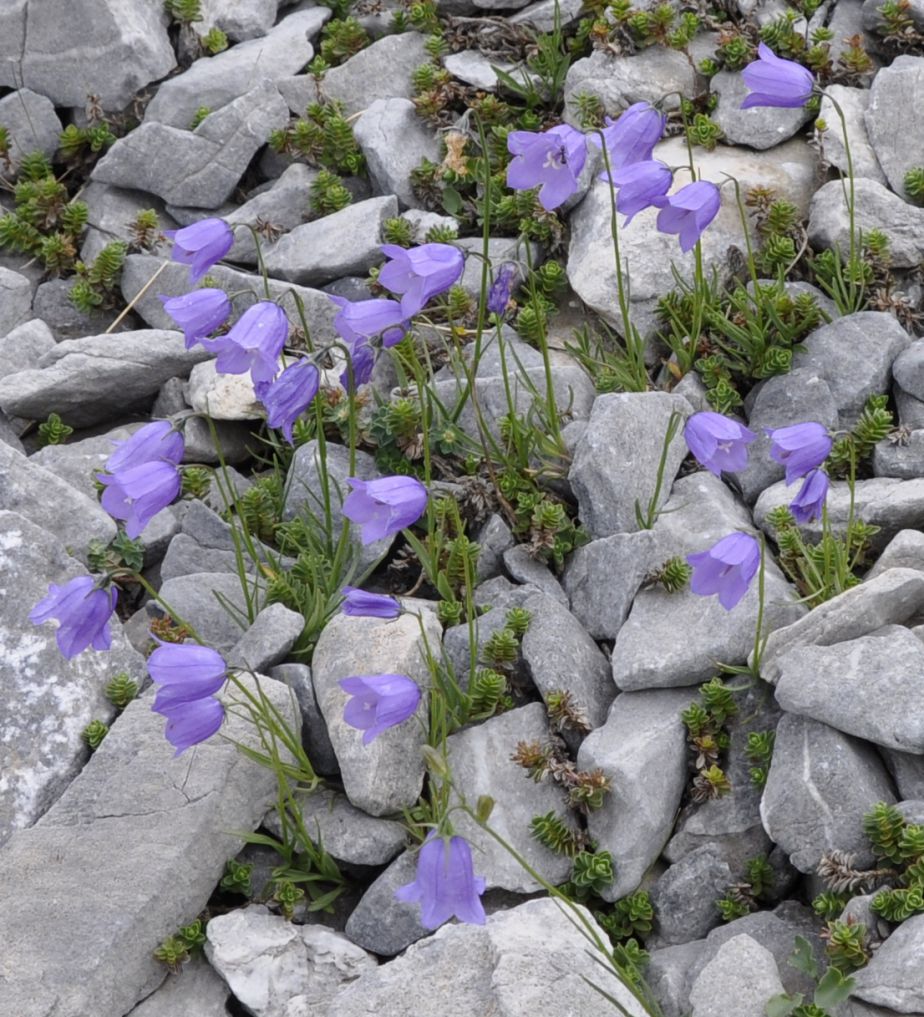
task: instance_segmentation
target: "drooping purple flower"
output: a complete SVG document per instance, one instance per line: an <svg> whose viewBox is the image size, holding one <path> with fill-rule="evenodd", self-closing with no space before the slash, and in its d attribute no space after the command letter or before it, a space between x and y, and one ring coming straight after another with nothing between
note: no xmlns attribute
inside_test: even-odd
<svg viewBox="0 0 924 1017"><path fill-rule="evenodd" d="M413 477L399 475L364 481L358 478L346 478L353 489L344 501L342 508L343 515L361 526L361 543L368 544L396 533L417 521L426 507L428 496L427 488Z"/></svg>
<svg viewBox="0 0 924 1017"><path fill-rule="evenodd" d="M562 124L541 133L525 131L513 131L507 137L508 151L515 157L507 167L507 186L516 190L527 190L540 185L539 200L544 209L550 211L560 206L577 191L579 178L586 159L586 139L582 133L569 125Z"/></svg>
<svg viewBox="0 0 924 1017"><path fill-rule="evenodd" d="M226 335L217 338L209 344L209 349L217 351L216 371L226 374L242 374L249 371L255 385L272 382L277 372L278 361L288 335L289 323L285 313L277 304L267 301L261 301L248 308Z"/></svg>
<svg viewBox="0 0 924 1017"><path fill-rule="evenodd" d="M270 384L262 387L257 394L267 411L267 422L270 427L281 428L288 442L293 445L292 429L295 422L312 402L318 391L320 380L320 374L315 364L306 358L301 358L284 369L282 373Z"/></svg>
<svg viewBox="0 0 924 1017"><path fill-rule="evenodd" d="M206 740L218 731L224 721L225 709L221 702L212 696L208 696L188 702L173 702L154 707L155 711L166 717L165 737L175 748L174 759L188 748Z"/></svg>
<svg viewBox="0 0 924 1017"><path fill-rule="evenodd" d="M189 349L223 324L231 314L232 307L230 299L223 290L215 288L203 288L184 295L173 297L159 295L165 310L184 331L185 347Z"/></svg>
<svg viewBox="0 0 924 1017"><path fill-rule="evenodd" d="M814 88L814 78L809 70L798 63L778 57L768 46L761 42L758 48L759 59L749 64L742 72L743 81L751 91L741 104L740 108L765 107L798 108L803 107L811 96Z"/></svg>
<svg viewBox="0 0 924 1017"><path fill-rule="evenodd" d="M341 308L333 320L334 328L344 341L349 344L355 344L380 336L384 347L394 346L403 338L408 326L407 318L397 301L381 298L353 302L335 295L327 296Z"/></svg>
<svg viewBox="0 0 924 1017"><path fill-rule="evenodd" d="M396 245L382 245L381 250L390 260L382 267L377 281L390 291L401 295L400 307L404 317L409 318L418 313L430 299L447 290L460 279L464 268L464 257L462 251L452 245L440 243L428 243L408 250Z"/></svg>
<svg viewBox="0 0 924 1017"><path fill-rule="evenodd" d="M718 477L722 471L737 472L744 469L747 464L747 446L756 439L757 435L742 424L715 412L703 411L689 417L684 428L684 437L690 451L699 464Z"/></svg>
<svg viewBox="0 0 924 1017"><path fill-rule="evenodd" d="M719 212L720 204L720 192L716 185L708 181L699 180L686 185L674 194L654 198L652 204L661 209L657 217L656 226L659 231L669 234L679 234L681 250L686 253L693 248L703 232Z"/></svg>
<svg viewBox="0 0 924 1017"><path fill-rule="evenodd" d="M175 464L167 461L156 460L123 468L112 474L104 473L97 474L97 479L106 487L100 499L103 509L115 519L125 521L125 532L130 539L138 537L152 518L179 496L181 485L180 474Z"/></svg>
<svg viewBox="0 0 924 1017"><path fill-rule="evenodd" d="M28 616L33 623L39 624L54 618L60 622L56 634L56 641L62 655L69 660L90 646L97 650L108 650L111 646L109 623L117 602L117 591L115 586L108 591L97 586L97 580L90 576L78 576L61 586L49 584L49 594L35 605Z"/></svg>
<svg viewBox="0 0 924 1017"><path fill-rule="evenodd" d="M824 426L816 422L806 422L785 427L765 430L772 442L770 453L771 458L786 467L786 484L788 485L817 467L826 459L833 445L832 439Z"/></svg>
<svg viewBox="0 0 924 1017"><path fill-rule="evenodd" d="M490 288L486 303L487 312L503 316L506 312L511 294L517 279L518 269L514 262L505 262L498 271Z"/></svg>
<svg viewBox="0 0 924 1017"><path fill-rule="evenodd" d="M349 677L339 681L340 688L352 697L345 705L343 717L347 724L364 732L362 743L367 745L380 734L408 719L415 711L421 698L421 689L409 676L398 674L382 674L378 675Z"/></svg>
<svg viewBox="0 0 924 1017"><path fill-rule="evenodd" d="M820 469L814 469L806 475L800 488L794 500L790 503L789 507L796 522L802 525L822 516L822 512L829 489L829 479L827 473Z"/></svg>
<svg viewBox="0 0 924 1017"><path fill-rule="evenodd" d="M433 931L455 916L462 922L483 925L487 919L479 896L485 892L486 884L484 878L475 876L471 850L467 840L458 836L446 838L432 831L419 851L415 881L399 888L394 892L397 900L408 903L420 902L421 907L420 924Z"/></svg>
<svg viewBox="0 0 924 1017"><path fill-rule="evenodd" d="M345 598L340 608L344 615L359 617L375 617L385 619L393 619L399 616L401 608L395 597L367 592L351 586L345 586L341 591Z"/></svg>
<svg viewBox="0 0 924 1017"><path fill-rule="evenodd" d="M639 102L630 106L615 120L607 117L602 132L589 134L592 142L600 147L599 133L602 133L611 171L615 171L633 163L651 160L653 148L662 137L667 118L647 102ZM604 169L599 179L608 178Z"/></svg>
<svg viewBox="0 0 924 1017"><path fill-rule="evenodd" d="M116 448L106 461L105 469L111 473L152 461L166 461L177 465L182 461L185 449L182 435L166 420L159 420L145 425L134 432L130 438L124 441L115 442Z"/></svg>
<svg viewBox="0 0 924 1017"><path fill-rule="evenodd" d="M146 662L151 679L160 686L155 701L153 709L159 712L166 708L211 696L220 689L227 679L227 665L219 653L208 647L193 643L172 644L162 642L151 654Z"/></svg>
<svg viewBox="0 0 924 1017"><path fill-rule="evenodd" d="M616 204L617 210L627 216L624 225L628 226L637 213L655 204L655 200L664 196L670 187L673 180L672 170L659 160L648 160L629 164L613 172L610 177L612 185L618 188L618 192ZM601 178L606 179L606 174Z"/></svg>
<svg viewBox="0 0 924 1017"><path fill-rule="evenodd" d="M359 341L352 346L350 352L350 366L344 369L340 376L340 382L344 389L352 391L360 385L368 383L372 375L375 363L375 352L367 341Z"/></svg>
<svg viewBox="0 0 924 1017"><path fill-rule="evenodd" d="M718 594L721 605L727 610L733 609L745 595L749 585L760 565L760 546L753 536L738 531L724 537L706 551L687 555L686 560L694 569L690 582L692 592L705 596Z"/></svg>
<svg viewBox="0 0 924 1017"><path fill-rule="evenodd" d="M173 261L190 265L190 281L194 283L199 281L213 265L224 257L233 245L234 238L231 228L221 218L207 218L179 230L163 232L165 236L175 241L171 255Z"/></svg>

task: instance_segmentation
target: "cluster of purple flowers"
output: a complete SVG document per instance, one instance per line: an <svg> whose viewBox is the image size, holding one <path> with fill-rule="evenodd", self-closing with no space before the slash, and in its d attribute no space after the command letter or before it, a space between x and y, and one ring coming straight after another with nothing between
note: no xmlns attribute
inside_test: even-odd
<svg viewBox="0 0 924 1017"><path fill-rule="evenodd" d="M218 651L202 645L185 643L179 644L161 643L148 658L147 667L152 680L159 686L152 709L166 718L165 737L176 748L175 757L191 746L207 739L219 729L225 717L224 706L215 696L227 679L227 666Z"/></svg>
<svg viewBox="0 0 924 1017"><path fill-rule="evenodd" d="M807 422L765 431L771 440L770 456L785 467L787 486L802 477L803 483L789 507L797 523L804 524L822 515L830 481L821 466L831 450L832 440L826 429L818 422ZM749 534L737 532L726 536L705 551L687 556L687 562L695 569L690 583L692 592L703 595L718 594L721 605L730 611L743 598L759 566L761 553L757 540ZM684 434L689 449L699 464L717 476L723 471L742 471L748 464L747 446L757 439L756 434L740 423L717 413L707 411L694 414L686 422Z"/></svg>

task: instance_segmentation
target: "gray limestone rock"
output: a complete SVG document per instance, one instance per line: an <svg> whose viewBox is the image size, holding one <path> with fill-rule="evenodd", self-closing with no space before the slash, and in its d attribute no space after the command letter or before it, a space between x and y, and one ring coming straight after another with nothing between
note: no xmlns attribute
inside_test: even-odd
<svg viewBox="0 0 924 1017"><path fill-rule="evenodd" d="M904 187L904 176L908 170L924 165L924 112L918 99L924 86L924 56L900 55L877 73L870 87L868 107L865 114L866 127L871 145L892 189L903 198L907 197Z"/></svg>
<svg viewBox="0 0 924 1017"><path fill-rule="evenodd" d="M493 513L478 532L477 537L479 552L475 570L475 581L479 584L500 574L503 566L503 555L514 546L514 538L509 526L500 514Z"/></svg>
<svg viewBox="0 0 924 1017"><path fill-rule="evenodd" d="M675 945L700 939L721 923L721 916L715 904L716 899L723 897L740 875L734 871L724 851L715 845L703 844L672 865L659 877L650 895L656 918L655 939L660 944Z"/></svg>
<svg viewBox="0 0 924 1017"><path fill-rule="evenodd" d="M921 971L924 964L924 916L916 915L901 923L875 953L867 966L857 972L854 995L869 1003L886 1007L904 1014L924 1012L924 984L921 979Z"/></svg>
<svg viewBox="0 0 924 1017"><path fill-rule="evenodd" d="M4 747L4 764L0 784L0 844L15 830L33 824L64 790L85 762L87 750L80 733L92 719L111 720L115 711L102 693L112 674L125 670L140 684L144 674L143 660L128 645L117 618L109 622L113 640L111 652L103 653L89 649L66 661L55 642L55 623L35 625L27 617L32 608L49 593L49 582L61 585L85 572L50 531L14 512L2 510L0 514L0 684L5 691L0 701L0 742ZM60 515L80 516L63 498L53 500L58 512L49 514L41 501L34 502L49 520ZM16 483L15 476L5 465L0 465L0 474ZM8 448L0 444L0 456Z"/></svg>
<svg viewBox="0 0 924 1017"><path fill-rule="evenodd" d="M252 421L264 419L265 412L255 392L253 381L248 373L240 374L219 373L215 360L211 359L194 366L191 370L185 392L186 401L193 410L221 421Z"/></svg>
<svg viewBox="0 0 924 1017"><path fill-rule="evenodd" d="M897 268L914 267L924 256L924 210L905 202L877 180L859 177L854 181L855 199L855 227L865 233L873 229L881 230L889 239L889 250L893 266ZM809 241L815 249L836 248L845 259L849 254L849 218L847 201L841 181L830 181L819 188L812 198L808 227Z"/></svg>
<svg viewBox="0 0 924 1017"><path fill-rule="evenodd" d="M895 357L892 366L892 375L895 382L902 390L920 400L924 400L924 341L917 340L911 343Z"/></svg>
<svg viewBox="0 0 924 1017"><path fill-rule="evenodd" d="M915 398L907 393L898 385L893 385L893 395L898 413L898 418L900 426L906 429L911 430L924 428L924 401Z"/></svg>
<svg viewBox="0 0 924 1017"><path fill-rule="evenodd" d="M298 792L297 798L307 834L336 860L358 866L384 866L404 849L408 833L402 822L370 816L353 806L344 794L328 789L321 789L314 792ZM282 830L276 811L272 809L263 824L278 836Z"/></svg>
<svg viewBox="0 0 924 1017"><path fill-rule="evenodd" d="M577 918L549 899L539 899L491 915L484 926L470 924L446 925L432 936L410 947L399 959L368 973L337 995L324 1017L351 1017L379 1013L394 1017L416 1017L420 1012L420 1000L439 1000L441 1017L482 1017L489 1013L502 1017L558 1017L569 1010L585 1017L612 1017L613 1005L593 985L614 997L629 1017L644 1017L646 1011L628 989L597 962L596 954L581 931ZM582 919L604 943L607 937L588 912L577 904Z"/></svg>
<svg viewBox="0 0 924 1017"><path fill-rule="evenodd" d="M899 798L904 799L919 799L924 798L924 756L899 752L882 748L881 753L898 790Z"/></svg>
<svg viewBox="0 0 924 1017"><path fill-rule="evenodd" d="M202 0L201 5L204 26L220 28L233 41L257 39L265 35L272 27L276 19L278 8L290 6L291 0L222 0Z"/></svg>
<svg viewBox="0 0 924 1017"><path fill-rule="evenodd" d="M723 130L725 142L732 145L744 145L757 150L770 149L793 136L812 118L812 113L803 107L784 109L759 106L742 110L741 104L750 91L740 72L722 71L710 78L710 91L718 96L718 105L710 117Z"/></svg>
<svg viewBox="0 0 924 1017"><path fill-rule="evenodd" d="M50 279L38 286L34 294L32 314L45 322L59 341L63 339L77 339L100 334L111 329L120 333L138 328L138 319L130 312L116 325L113 311L94 309L87 313L75 307L69 298L73 283L71 279Z"/></svg>
<svg viewBox="0 0 924 1017"><path fill-rule="evenodd" d="M305 628L305 620L300 613L290 610L280 603L274 603L263 608L227 656L228 666L241 668L256 673L266 673L267 669L283 661Z"/></svg>
<svg viewBox="0 0 924 1017"><path fill-rule="evenodd" d="M32 282L24 275L0 265L0 336L5 336L24 323L31 317L33 294Z"/></svg>
<svg viewBox="0 0 924 1017"><path fill-rule="evenodd" d="M352 804L374 816L386 815L414 805L420 792L425 769L421 748L425 738L421 719L427 716L429 675L425 651L437 652L442 629L433 612L424 611L419 620L414 614L404 614L393 620L337 614L328 621L316 644L312 664L313 687L339 763L345 791ZM343 712L348 696L337 683L346 677L385 674L403 674L416 682L423 692L415 713L404 722L384 731L367 744L363 744L361 732L344 721Z"/></svg>
<svg viewBox="0 0 924 1017"><path fill-rule="evenodd" d="M381 956L391 957L400 953L413 943L427 936L429 932L420 924L420 908L418 904L398 901L394 895L397 889L415 881L417 862L416 852L404 851L370 885L348 919L345 928L346 935L359 946Z"/></svg>
<svg viewBox="0 0 924 1017"><path fill-rule="evenodd" d="M780 674L776 688L776 698L784 710L820 721L838 730L899 751L924 754L924 721L916 707L924 693L924 644L906 627L890 625L864 636L827 646L798 646L776 658Z"/></svg>
<svg viewBox="0 0 924 1017"><path fill-rule="evenodd" d="M696 978L691 990L692 1017L727 1017L729 1001L734 1000L736 1017L765 1017L767 1000L784 991L776 961L771 953L748 935L741 934L726 942Z"/></svg>
<svg viewBox="0 0 924 1017"><path fill-rule="evenodd" d="M171 578L163 583L159 592L166 603L208 640L209 645L221 653L227 653L237 644L246 625L239 622L238 617L247 618L247 610L239 576L226 573L195 573ZM155 601L149 601L146 606L150 618L160 617L164 613ZM232 606L236 614L230 613L223 605L223 600Z"/></svg>
<svg viewBox="0 0 924 1017"><path fill-rule="evenodd" d="M158 295L177 296L188 293L191 289L188 267L149 255L128 255L123 269L120 283L125 301L138 299L134 309L151 328L173 329L176 325L166 312ZM302 301L307 319L312 324L312 340L320 346L336 337L332 322L338 308L322 291L269 279L270 297L286 311L291 321L299 321L295 296ZM219 264L209 270L209 274L215 281L215 285L232 295L232 306L236 314L240 314L256 300L265 299L262 282L258 276L229 268ZM148 286L156 272L157 278L155 286Z"/></svg>
<svg viewBox="0 0 924 1017"><path fill-rule="evenodd" d="M651 950L649 961L645 968L645 980L662 1010L664 1017L689 1017L689 997L692 984L702 967L702 959L705 943L700 940Z"/></svg>
<svg viewBox="0 0 924 1017"><path fill-rule="evenodd" d="M180 972L170 974L161 986L153 993L131 1010L127 1017L177 1017L184 1014L194 1014L198 1017L227 1017L226 1003L230 997L227 985L208 963L201 959L193 959L184 964Z"/></svg>
<svg viewBox="0 0 924 1017"><path fill-rule="evenodd" d="M279 1014L318 1013L346 986L377 967L376 959L341 934L320 925L297 925L257 904L210 919L207 929L206 957L225 980L237 1000L255 1017L274 1017Z"/></svg>
<svg viewBox="0 0 924 1017"><path fill-rule="evenodd" d="M22 443L19 439L19 428L15 427L4 414L0 411L0 442L25 455L25 449Z"/></svg>
<svg viewBox="0 0 924 1017"><path fill-rule="evenodd" d="M509 17L509 21L514 24L528 24L535 28L537 32L551 32L557 23L563 28L579 19L582 6L577 0L537 0Z"/></svg>
<svg viewBox="0 0 924 1017"><path fill-rule="evenodd" d="M34 152L41 152L50 158L56 153L62 126L51 100L27 88L22 88L7 95L0 99L0 123L7 131L9 144L6 156L9 161L8 172L15 177L23 157Z"/></svg>
<svg viewBox="0 0 924 1017"><path fill-rule="evenodd" d="M365 157L369 174L377 192L384 195L394 194L403 208L419 204L411 183L411 174L425 158L433 162L440 162L440 145L433 131L429 129L417 114L415 106L409 99L393 98L373 102L354 124L354 135Z"/></svg>
<svg viewBox="0 0 924 1017"><path fill-rule="evenodd" d="M612 783L602 808L589 813L587 829L599 848L612 852L617 878L601 895L608 900L617 900L636 890L646 872L659 856L670 835L687 778L687 755L685 731L679 713L689 705L689 693L675 690L658 690L622 694L615 700L606 723L589 734L582 744L577 757L579 770L602 769Z"/></svg>
<svg viewBox="0 0 924 1017"><path fill-rule="evenodd" d="M302 740L310 761L316 772L324 776L335 775L338 771L338 764L325 723L315 696L311 670L307 665L289 662L272 668L270 673L271 677L288 685L295 694L302 717Z"/></svg>
<svg viewBox="0 0 924 1017"><path fill-rule="evenodd" d="M681 425L674 424L674 436L668 451L656 507L659 511L668 499L673 480L688 452L682 433L682 424L693 410L682 397L657 393L614 393L597 396L585 430L575 449L568 478L579 504L580 519L585 527L595 538L640 530L637 513L647 513L650 500L655 496L660 461L667 431L673 414L679 414Z"/></svg>
<svg viewBox="0 0 924 1017"><path fill-rule="evenodd" d="M324 283L345 275L365 274L370 268L385 260L380 248L382 241L382 227L385 220L397 216L398 204L393 194L349 205L339 211L297 227L281 238L265 254L265 264L270 275L305 285Z"/></svg>
<svg viewBox="0 0 924 1017"><path fill-rule="evenodd" d="M873 856L862 826L862 818L878 801L895 802L895 795L885 767L871 748L863 742L816 721L794 715L784 715L778 727L772 761L761 804L761 815L768 834L790 857L792 864L803 873L814 872L824 852L836 849L856 853L856 864L861 868L873 864Z"/></svg>
<svg viewBox="0 0 924 1017"><path fill-rule="evenodd" d="M821 101L820 117L829 126L822 139L826 160L834 165L846 175L848 171L848 163L843 134L844 127L840 120L832 99L840 106L844 113L854 177L872 180L886 186L888 181L880 166L870 142L865 121L870 95L869 89L848 87L832 83L826 89Z"/></svg>
<svg viewBox="0 0 924 1017"><path fill-rule="evenodd" d="M327 71L321 84L322 94L329 99L341 102L347 116L362 112L377 100L396 98L412 99L413 93L410 77L412 72L429 59L425 49L425 36L415 32L384 36L343 63ZM300 101L293 111L302 114L308 102L318 100L310 98L305 102ZM307 83L314 92L314 85L309 79Z"/></svg>
<svg viewBox="0 0 924 1017"><path fill-rule="evenodd" d="M87 264L92 263L107 244L118 239L130 245L137 239L132 227L140 211L151 209L157 213L160 230L172 229L177 225L166 212L162 202L151 194L116 187L96 182L89 182L81 192L80 200L86 203L88 208L88 227L81 244L80 257ZM197 211L197 218L201 218L201 211Z"/></svg>
<svg viewBox="0 0 924 1017"><path fill-rule="evenodd" d="M55 345L55 338L44 321L34 318L21 324L9 331L5 337L0 336L0 378L36 367L44 354L48 353Z"/></svg>
<svg viewBox="0 0 924 1017"><path fill-rule="evenodd" d="M57 412L65 422L78 427L101 422L151 401L162 384L169 378L188 374L192 367L210 355L199 347L186 351L182 333L151 329L117 334L105 334L60 342L40 359L38 367L0 379L0 406L6 414L42 421L52 412Z"/></svg>
<svg viewBox="0 0 924 1017"><path fill-rule="evenodd" d="M221 877L227 860L239 852L242 838L228 831L254 830L278 793L274 772L247 759L232 742L260 748L251 724L228 712L222 732L177 759L164 737L163 718L151 710L153 689L127 706L81 773L37 825L17 832L4 847L0 936L5 945L0 988L0 1012L25 1017L80 1017L124 1014L162 982L167 970L153 955L159 943L201 912ZM292 720L286 691L265 677L260 684L274 706ZM35 900L55 901L53 922L41 922L36 918ZM106 892L86 893L88 887L107 888Z"/></svg>
<svg viewBox="0 0 924 1017"><path fill-rule="evenodd" d="M54 474L85 495L94 503L98 503L99 497L96 485L95 474L103 470L110 455L115 451L117 443L128 440L139 425L130 425L125 427L118 427L104 433L59 445L48 445L39 449L28 458L30 462Z"/></svg>
<svg viewBox="0 0 924 1017"><path fill-rule="evenodd" d="M29 4L27 0L11 0L0 15L0 86L27 88L46 97L57 106L83 107L92 94L105 110L120 111L140 88L167 75L177 63L167 32L168 17L159 5L136 0L115 4L108 0L73 0L64 19L55 4Z"/></svg>
<svg viewBox="0 0 924 1017"><path fill-rule="evenodd" d="M533 869L554 885L569 877L570 860L547 849L531 835L529 827L533 817L553 811L564 814L564 800L560 790L549 781L536 782L530 779L528 772L510 759L519 742L549 741L548 718L541 704L533 703L499 715L450 736L447 741L448 761L455 788L473 805L483 795L489 795L495 802L490 819L490 826L523 856ZM457 833L472 844L476 874L484 877L489 888L500 887L520 893L530 893L542 886L502 847L466 814L454 813L453 823Z"/></svg>
<svg viewBox="0 0 924 1017"><path fill-rule="evenodd" d="M761 658L761 678L775 685L780 675L779 657L801 645L827 646L869 634L886 625L901 624L924 610L924 578L919 571L906 568L893 568L824 602L798 621L770 634Z"/></svg>
<svg viewBox="0 0 924 1017"><path fill-rule="evenodd" d="M272 82L264 78L243 95L206 117L194 131L184 130L154 121L147 121L116 142L94 168L91 178L95 181L150 191L172 204L214 210L230 196L257 150L265 144L272 130L285 126L288 121L288 107Z"/></svg>
<svg viewBox="0 0 924 1017"><path fill-rule="evenodd" d="M157 122L188 131L199 108L206 107L213 113L243 95L264 78L275 83L278 79L297 74L308 64L315 52L311 42L330 15L329 9L320 6L302 10L286 17L266 34L231 47L216 55L198 59L186 70L162 83L145 110L144 123Z"/></svg>
<svg viewBox="0 0 924 1017"><path fill-rule="evenodd" d="M38 465L5 443L0 443L0 509L18 513L52 534L65 545L69 553L82 560L86 559L87 548L91 541L100 541L106 546L117 534L116 524L91 496L74 487L51 470Z"/></svg>
<svg viewBox="0 0 924 1017"><path fill-rule="evenodd" d="M874 447L872 460L874 474L878 477L891 477L905 480L924 478L924 430L919 429L912 431L897 441L883 440Z"/></svg>
<svg viewBox="0 0 924 1017"><path fill-rule="evenodd" d="M503 563L507 572L517 583L534 586L567 608L569 599L549 567L532 554L529 547L523 544L517 544L503 552Z"/></svg>

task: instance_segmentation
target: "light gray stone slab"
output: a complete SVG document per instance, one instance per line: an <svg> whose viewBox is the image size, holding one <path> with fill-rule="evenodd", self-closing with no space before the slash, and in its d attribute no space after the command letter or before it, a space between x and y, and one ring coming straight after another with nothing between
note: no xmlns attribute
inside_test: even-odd
<svg viewBox="0 0 924 1017"><path fill-rule="evenodd" d="M342 104L346 115L350 116L368 108L374 101L397 97L409 99L413 96L410 74L419 66L429 61L425 48L426 37L414 31L386 36L360 51L343 63L327 71L321 83L321 94ZM292 112L302 115L307 104L300 95ZM314 85L309 80L307 83L314 94ZM313 96L308 102L317 101Z"/></svg>
<svg viewBox="0 0 924 1017"><path fill-rule="evenodd" d="M904 1014L924 1012L924 984L920 978L924 960L924 916L917 915L908 919L893 930L889 937L876 952L868 965L857 973L854 994L868 1003L888 1008Z"/></svg>
<svg viewBox="0 0 924 1017"><path fill-rule="evenodd" d="M775 959L771 953L748 935L742 934L724 944L713 959L705 966L694 983L691 991L692 1017L726 1017L729 1001L734 1000L736 1017L765 1017L767 1000L784 991Z"/></svg>
<svg viewBox="0 0 924 1017"><path fill-rule="evenodd" d="M892 189L902 198L907 198L904 186L904 177L908 170L924 165L924 112L918 99L924 86L924 56L903 54L896 57L889 66L881 69L876 75L870 87L869 102L865 115L866 125L871 145Z"/></svg>
<svg viewBox="0 0 924 1017"><path fill-rule="evenodd" d="M24 156L34 152L41 152L50 158L57 151L62 125L55 111L53 103L47 98L27 88L21 88L0 99L0 123L8 132L9 146L7 155L11 164L10 171L15 176Z"/></svg>

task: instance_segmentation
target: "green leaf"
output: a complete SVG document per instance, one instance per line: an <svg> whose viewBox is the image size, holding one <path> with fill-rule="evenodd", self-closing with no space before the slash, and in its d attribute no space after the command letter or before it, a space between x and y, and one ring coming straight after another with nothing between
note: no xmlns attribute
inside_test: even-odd
<svg viewBox="0 0 924 1017"><path fill-rule="evenodd" d="M444 600L451 601L455 599L453 591L445 572L441 572L437 575L436 586L438 591Z"/></svg>
<svg viewBox="0 0 924 1017"><path fill-rule="evenodd" d="M800 1005L804 997L802 993L789 994L781 994L770 998L767 1003L765 1010L767 1017L788 1017L796 1007Z"/></svg>
<svg viewBox="0 0 924 1017"><path fill-rule="evenodd" d="M787 961L790 966L814 979L818 978L818 966L811 945L807 939L801 936L795 936L795 949Z"/></svg>
<svg viewBox="0 0 924 1017"><path fill-rule="evenodd" d="M451 215L458 215L462 208L462 198L459 192L454 187L448 186L442 191L442 204L445 211Z"/></svg>
<svg viewBox="0 0 924 1017"><path fill-rule="evenodd" d="M824 975L818 983L814 995L814 1003L824 1009L831 1010L847 999L855 985L855 980L849 977L845 978L834 966L828 968Z"/></svg>

